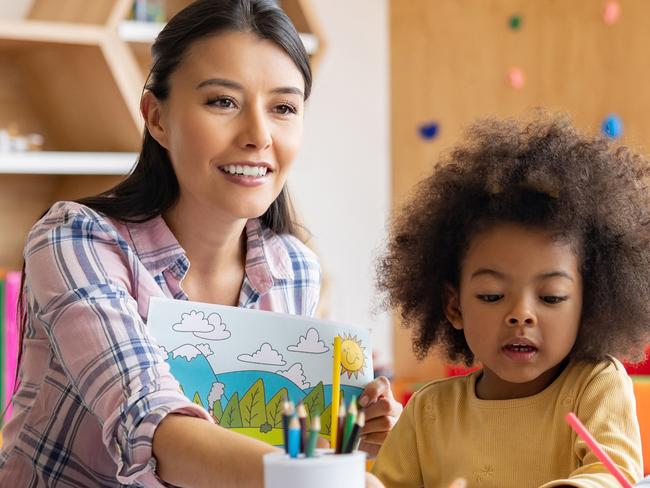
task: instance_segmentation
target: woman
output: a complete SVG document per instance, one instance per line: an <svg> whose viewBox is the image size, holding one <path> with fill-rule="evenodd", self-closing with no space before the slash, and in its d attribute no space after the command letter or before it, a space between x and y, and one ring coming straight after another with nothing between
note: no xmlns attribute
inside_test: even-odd
<svg viewBox="0 0 650 488"><path fill-rule="evenodd" d="M285 182L302 137L304 103L310 92L311 74L306 53L287 16L269 0L199 0L174 17L160 34L152 49L154 64L140 106L146 124L142 150L134 172L116 187L97 197L55 204L30 232L25 252L23 338L20 385L13 399L14 416L4 429L4 446L0 456L0 486L116 486L127 483L161 487L162 481L183 486L259 486L262 482L262 456L274 447L216 426L204 410L185 399L157 347L151 341L144 322L150 296L163 296L298 314L312 314L318 302L320 271L317 259L296 236ZM360 401L368 406L362 448L374 456L401 411L384 377L370 383Z"/></svg>

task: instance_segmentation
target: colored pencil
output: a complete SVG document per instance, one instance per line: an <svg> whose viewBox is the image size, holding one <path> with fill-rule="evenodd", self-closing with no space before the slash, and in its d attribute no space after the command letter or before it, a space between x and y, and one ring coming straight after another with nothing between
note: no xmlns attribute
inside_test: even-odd
<svg viewBox="0 0 650 488"><path fill-rule="evenodd" d="M342 342L340 336L334 336L333 353L332 386L332 392L330 430L330 444L334 449L337 445L337 425L339 413L340 391L341 359L341 346Z"/></svg>
<svg viewBox="0 0 650 488"><path fill-rule="evenodd" d="M284 439L285 452L289 454L288 437L288 431L290 418L293 416L294 410L293 403L285 398L282 405L282 424Z"/></svg>
<svg viewBox="0 0 650 488"><path fill-rule="evenodd" d="M343 435L343 440L341 446L341 453L344 453L351 436L356 421L357 413L356 398L353 396L351 399L345 421Z"/></svg>
<svg viewBox="0 0 650 488"><path fill-rule="evenodd" d="M296 409L301 431L300 438L300 453L305 453L307 437L307 427L306 423L307 413L306 409L303 403L300 401Z"/></svg>
<svg viewBox="0 0 650 488"><path fill-rule="evenodd" d="M576 433L589 447L596 456L617 480L623 488L633 488L632 484L627 479L614 463L612 459L607 454L600 446L582 423L573 412L569 412L565 418L566 420Z"/></svg>
<svg viewBox="0 0 650 488"><path fill-rule="evenodd" d="M335 428L336 428L336 445L331 447L335 448L335 453L338 454L342 453L343 445L343 441L345 421L346 416L345 403L343 398L341 397L338 412L338 416Z"/></svg>
<svg viewBox="0 0 650 488"><path fill-rule="evenodd" d="M289 456L292 458L297 458L298 456L300 444L300 438L301 432L299 420L296 416L293 416L289 423L288 438Z"/></svg>
<svg viewBox="0 0 650 488"><path fill-rule="evenodd" d="M306 457L312 457L314 454L317 442L318 437L320 433L321 426L320 417L318 416L314 416L311 422L307 447L305 451Z"/></svg>
<svg viewBox="0 0 650 488"><path fill-rule="evenodd" d="M360 411L357 416L357 418L354 426L349 440L344 451L347 454L352 452L358 448L359 440L361 431L365 424L365 411Z"/></svg>

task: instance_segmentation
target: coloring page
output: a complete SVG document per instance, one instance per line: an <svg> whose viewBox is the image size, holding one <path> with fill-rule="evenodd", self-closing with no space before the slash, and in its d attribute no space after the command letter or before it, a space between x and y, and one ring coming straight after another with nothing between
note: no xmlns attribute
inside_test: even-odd
<svg viewBox="0 0 650 488"><path fill-rule="evenodd" d="M209 411L218 424L280 447L283 442L281 407L285 397L297 404L302 401L308 412L308 423L312 415L321 415L321 434L329 438L331 419L331 395L334 336L341 336L341 395L348 401L353 395L358 398L366 384L372 380L373 370L369 330L313 318L203 303L154 297L150 300L147 324L149 330L166 356L173 375L179 382L186 396Z"/></svg>

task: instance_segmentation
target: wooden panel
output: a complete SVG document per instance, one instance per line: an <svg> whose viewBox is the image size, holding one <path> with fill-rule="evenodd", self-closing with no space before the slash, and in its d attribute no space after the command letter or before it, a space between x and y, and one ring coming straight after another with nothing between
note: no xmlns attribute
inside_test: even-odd
<svg viewBox="0 0 650 488"><path fill-rule="evenodd" d="M28 87L34 110L38 110L39 117L49 129L52 139L47 146L58 150L87 151L136 151L140 143L140 130L129 111L99 48L94 46L75 46L51 44L44 44L35 49L31 49L23 54L17 62L31 82Z"/></svg>
<svg viewBox="0 0 650 488"><path fill-rule="evenodd" d="M34 20L47 20L84 23L103 24L107 22L116 0L34 0L27 17Z"/></svg>
<svg viewBox="0 0 650 488"><path fill-rule="evenodd" d="M181 10L192 2L188 0L166 0L165 7L166 13L166 17L168 20Z"/></svg>
<svg viewBox="0 0 650 488"><path fill-rule="evenodd" d="M22 253L28 231L49 205L56 183L55 179L46 175L1 175L0 180L0 230L0 264L11 269L19 269L22 264Z"/></svg>
<svg viewBox="0 0 650 488"><path fill-rule="evenodd" d="M298 32L308 33L312 33L312 28L308 14L305 9L305 2L298 0L280 0L279 5L291 19ZM308 4L307 7L311 7Z"/></svg>
<svg viewBox="0 0 650 488"><path fill-rule="evenodd" d="M12 269L19 269L22 264L22 254L28 231L40 216L54 203L61 200L71 200L100 193L112 187L121 180L122 176L97 176L85 175L63 176L41 175L5 175L0 175L0 227L4 231L0 233L0 262L2 266Z"/></svg>
<svg viewBox="0 0 650 488"><path fill-rule="evenodd" d="M6 128L12 125L16 127L20 134L39 133L45 137L49 135L47 128L39 118L31 103L30 97L25 88L28 81L23 71L16 69L14 57L4 52L0 52L0 87L0 128Z"/></svg>
<svg viewBox="0 0 650 488"><path fill-rule="evenodd" d="M58 184L52 194L52 202L63 200L73 200L98 194L111 188L123 179L123 176L104 175L72 175L70 176L62 176L58 177Z"/></svg>
<svg viewBox="0 0 650 488"><path fill-rule="evenodd" d="M415 183L430 171L431 165L441 153L455 143L465 127L477 117L521 115L529 108L538 106L571 114L579 128L598 131L602 121L609 113L618 113L626 127L623 141L646 149L650 143L650 125L645 121L650 110L650 90L646 81L650 72L650 58L647 54L650 37L647 21L650 15L650 3L636 0L620 0L622 16L617 24L605 25L601 15L603 2L595 0L572 1L558 0L391 0L390 6L391 52L392 172L392 195L394 204L399 205ZM431 377L432 362L417 364L412 361L409 341L396 329L395 336L395 367L397 375L424 378ZM430 142L420 139L417 126L428 121L438 122L440 129L439 136ZM526 84L519 90L512 88L507 81L508 69L513 66L520 67L526 74ZM520 30L511 30L507 23L511 14L520 14L523 21Z"/></svg>

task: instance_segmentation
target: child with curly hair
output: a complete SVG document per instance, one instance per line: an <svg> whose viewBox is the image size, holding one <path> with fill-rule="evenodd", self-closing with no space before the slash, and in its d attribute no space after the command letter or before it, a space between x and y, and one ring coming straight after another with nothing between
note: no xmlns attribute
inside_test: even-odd
<svg viewBox="0 0 650 488"><path fill-rule="evenodd" d="M574 411L630 482L641 478L641 444L631 380L617 358L640 359L650 323L650 171L647 160L608 139L584 135L573 128L564 117L541 114L530 122L486 119L472 126L464 143L455 148L420 186L393 223L388 250L378 264L379 286L389 307L398 308L406 324L413 329L413 347L420 358L441 345L450 361L481 362L481 369L466 376L433 381L416 392L379 453L373 472L389 487L440 487L457 477L466 477L469 487L616 487L617 481L564 420L566 414Z"/></svg>

